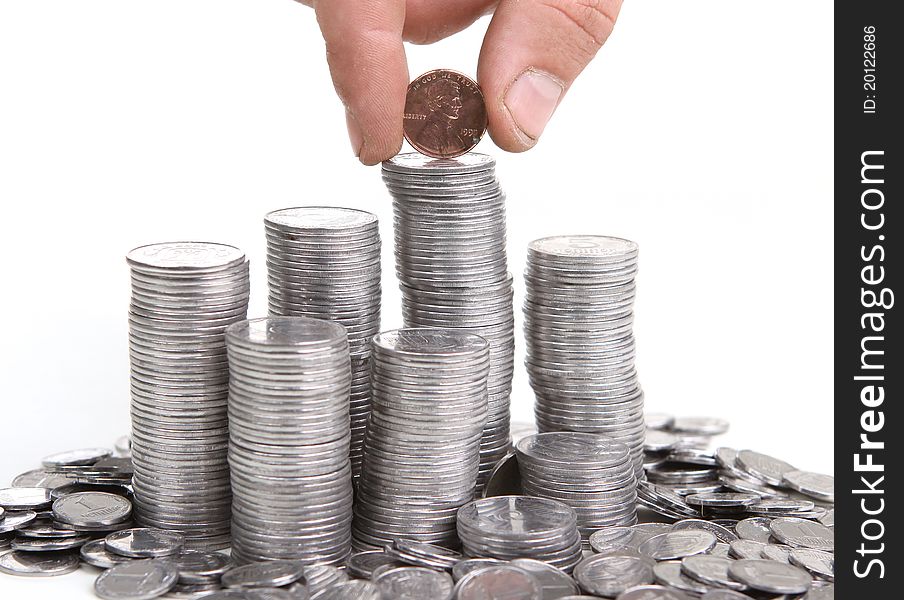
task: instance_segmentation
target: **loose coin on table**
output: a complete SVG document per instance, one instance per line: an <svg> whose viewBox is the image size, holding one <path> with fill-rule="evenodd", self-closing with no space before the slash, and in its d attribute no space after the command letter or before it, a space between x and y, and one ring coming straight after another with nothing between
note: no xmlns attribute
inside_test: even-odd
<svg viewBox="0 0 904 600"><path fill-rule="evenodd" d="M542 600L542 589L538 581L530 574L516 567L508 566L495 566L475 571L465 576L457 585L457 600L491 600L502 597L508 600Z"/></svg>
<svg viewBox="0 0 904 600"><path fill-rule="evenodd" d="M105 539L105 547L110 551L123 556L141 558L164 557L177 554L182 550L185 540L184 536L177 532L151 528L134 528L111 533Z"/></svg>
<svg viewBox="0 0 904 600"><path fill-rule="evenodd" d="M632 587L653 582L652 564L644 558L616 554L612 555L598 554L585 559L575 568L574 576L581 588L588 593L606 597L614 597Z"/></svg>
<svg viewBox="0 0 904 600"><path fill-rule="evenodd" d="M746 585L751 589L773 594L800 594L806 592L809 588L812 578L807 572L800 568L792 565L769 560L745 560L734 561L729 568L729 573L732 578Z"/></svg>
<svg viewBox="0 0 904 600"><path fill-rule="evenodd" d="M40 487L9 487L11 488L0 489L0 508L10 511L37 510L43 509L49 506L52 502L51 489Z"/></svg>
<svg viewBox="0 0 904 600"><path fill-rule="evenodd" d="M174 587L178 579L178 572L173 564L163 559L149 559L147 560L137 560L113 566L99 575L95 582L95 593L104 600L150 600L163 595Z"/></svg>
<svg viewBox="0 0 904 600"><path fill-rule="evenodd" d="M127 499L121 496L109 493L88 491L70 494L54 501L52 507L54 519L59 522L68 523L77 527L100 527L111 526L126 521L132 514L132 503Z"/></svg>
<svg viewBox="0 0 904 600"><path fill-rule="evenodd" d="M384 598L391 598L397 600L419 600L423 598L429 598L433 600L447 600L452 597L454 585L453 578L446 573L422 567L401 567L388 569L375 578L374 582Z"/></svg>
<svg viewBox="0 0 904 600"><path fill-rule="evenodd" d="M233 588L278 587L289 585L304 577L305 566L297 561L281 560L263 561L251 563L231 568L222 575L221 582L224 587Z"/></svg>
<svg viewBox="0 0 904 600"><path fill-rule="evenodd" d="M61 575L77 570L79 566L78 555L65 553L40 553L11 551L0 555L0 572L18 576L41 577L47 577Z"/></svg>

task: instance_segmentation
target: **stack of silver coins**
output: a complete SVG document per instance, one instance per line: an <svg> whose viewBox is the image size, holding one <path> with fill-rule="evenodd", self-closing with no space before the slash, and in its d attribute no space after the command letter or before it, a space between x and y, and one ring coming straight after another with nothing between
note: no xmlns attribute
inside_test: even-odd
<svg viewBox="0 0 904 600"><path fill-rule="evenodd" d="M373 408L366 434L363 472L358 484L354 527L355 547L361 550L380 548L398 538L450 546L458 545L455 522L457 509L475 496L480 441L487 415L487 375L489 368L489 350L487 341L476 335L455 330L429 329L402 329L379 334L374 340L372 363Z"/></svg>
<svg viewBox="0 0 904 600"><path fill-rule="evenodd" d="M303 316L333 321L346 327L351 356L352 378L350 397L350 413L352 438L350 455L355 476L360 473L364 433L370 408L369 364L371 338L379 332L381 300L380 240L377 217L371 213L347 208L314 206L277 210L265 216L269 294L269 313L274 316Z"/></svg>
<svg viewBox="0 0 904 600"><path fill-rule="evenodd" d="M585 541L596 530L604 527L632 525L636 523L637 484L628 446L595 434L568 432L550 432L529 436L519 441L516 450L524 494L554 499L573 507L576 513L579 529Z"/></svg>
<svg viewBox="0 0 904 600"><path fill-rule="evenodd" d="M306 564L341 564L350 552L353 491L348 451L350 439L348 397L351 378L347 337L342 325L303 317L273 317L246 321L231 326L226 333L230 373L229 392L229 463L232 475L232 557L239 563L272 559L291 559Z"/></svg>
<svg viewBox="0 0 904 600"><path fill-rule="evenodd" d="M568 572L582 559L582 542L577 526L577 516L574 510L565 504L551 499L522 496L499 496L474 501L462 507L458 513L457 526L465 554L472 557L486 557L504 560L530 558L542 561Z"/></svg>
<svg viewBox="0 0 904 600"><path fill-rule="evenodd" d="M571 431L601 434L628 445L636 476L642 478L644 433L643 396L634 364L633 309L638 250L634 242L612 237L575 235L544 238L530 243L526 272L526 294L524 308L527 370L536 396L535 413L539 431Z"/></svg>
<svg viewBox="0 0 904 600"><path fill-rule="evenodd" d="M512 278L508 271L506 253L505 197L495 175L495 160L488 156L472 153L453 159L433 159L417 154L403 154L383 163L383 179L394 199L396 267L403 298L403 316L406 326L464 329L484 337L490 344L490 372L488 380L489 414L481 444L479 485L483 485L492 469L510 448L510 399L514 366L514 327Z"/></svg>
<svg viewBox="0 0 904 600"><path fill-rule="evenodd" d="M134 517L137 524L183 532L190 547L214 549L228 546L230 526L230 486L226 451L228 439L227 412L228 372L224 331L229 325L246 318L249 293L249 268L243 252L231 246L209 243L179 242L143 246L132 251L126 256L131 270L132 293L129 316L129 336L131 375L132 458L134 463Z"/></svg>

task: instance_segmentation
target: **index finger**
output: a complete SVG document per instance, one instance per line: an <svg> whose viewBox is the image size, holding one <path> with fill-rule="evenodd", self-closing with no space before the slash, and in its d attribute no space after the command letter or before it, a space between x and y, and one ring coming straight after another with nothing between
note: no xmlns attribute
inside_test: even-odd
<svg viewBox="0 0 904 600"><path fill-rule="evenodd" d="M405 0L313 0L313 5L326 45L327 59L336 91L345 105L350 139L357 156L364 164L375 164L396 155L401 148L403 136L403 114L408 81L408 71L402 36L405 22Z"/></svg>

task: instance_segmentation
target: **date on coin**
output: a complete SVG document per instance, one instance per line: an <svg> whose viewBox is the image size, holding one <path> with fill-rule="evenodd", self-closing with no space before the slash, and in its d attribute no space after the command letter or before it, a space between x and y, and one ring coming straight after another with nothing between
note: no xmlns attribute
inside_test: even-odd
<svg viewBox="0 0 904 600"><path fill-rule="evenodd" d="M487 113L483 95L477 83L463 74L446 69L428 71L410 83L407 92L404 119L404 134L409 143L421 153L434 158L453 158L464 154L474 148L485 133L487 125Z"/></svg>

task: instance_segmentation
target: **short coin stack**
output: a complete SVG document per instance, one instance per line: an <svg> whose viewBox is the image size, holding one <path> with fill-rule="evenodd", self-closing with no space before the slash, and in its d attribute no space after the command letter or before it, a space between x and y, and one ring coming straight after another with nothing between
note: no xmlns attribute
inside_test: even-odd
<svg viewBox="0 0 904 600"><path fill-rule="evenodd" d="M643 442L644 438L643 397L634 365L633 306L638 249L635 243L617 238L598 236L559 236L536 240L529 245L524 309L528 375L536 396L535 414L540 431L574 431L601 434L628 445L637 478L643 476Z"/></svg>
<svg viewBox="0 0 904 600"><path fill-rule="evenodd" d="M352 380L350 398L350 411L352 438L350 456L355 477L360 471L364 432L370 408L369 363L371 338L379 332L381 300L380 240L377 217L371 213L347 208L314 206L276 210L265 217L270 314L276 316L303 316L333 321L346 327L352 362Z"/></svg>
<svg viewBox="0 0 904 600"><path fill-rule="evenodd" d="M223 548L229 545L230 519L230 488L226 452L228 436L226 407L228 380L224 331L229 325L246 317L249 294L249 264L241 250L223 244L178 242L143 246L132 251L126 256L131 270L132 294L129 316L129 337L131 369L131 398L134 517L137 524L183 532L190 547Z"/></svg>
<svg viewBox="0 0 904 600"><path fill-rule="evenodd" d="M507 560L530 558L542 561L568 572L581 560L582 552L581 538L577 526L577 516L572 508L556 500L523 496L501 496L476 500L458 510L457 526L466 556L485 557Z"/></svg>
<svg viewBox="0 0 904 600"><path fill-rule="evenodd" d="M482 486L492 469L510 448L509 422L514 356L514 328L512 278L508 272L506 253L505 197L495 176L495 160L488 156L472 153L453 159L431 159L418 154L401 154L383 164L383 179L393 197L395 220L395 251L397 270L403 297L403 315L406 326L465 329L484 337L490 344L490 372L488 380L489 414L482 441L479 482Z"/></svg>
<svg viewBox="0 0 904 600"><path fill-rule="evenodd" d="M556 499L572 507L576 512L579 529L585 540L600 527L631 525L637 523L636 506L636 481L629 451L625 445L595 434L568 432L550 432L529 436L519 441L516 448L524 493L528 495Z"/></svg>
<svg viewBox="0 0 904 600"><path fill-rule="evenodd" d="M451 546L457 545L455 518L457 509L474 498L479 457L478 450L487 412L486 381L489 364L488 342L476 335L454 330L430 329L403 329L379 334L374 339L372 362L373 407L366 435L363 473L358 486L354 531L356 546L361 549L380 548L398 538Z"/></svg>
<svg viewBox="0 0 904 600"><path fill-rule="evenodd" d="M348 455L350 436L347 401L351 377L346 333L340 324L303 317L273 317L240 322L226 330L230 373L229 410L230 428L229 459L232 475L233 506L232 555L237 563L270 559L294 559L306 564L341 564L349 552L352 509L352 490L350 464Z"/></svg>

